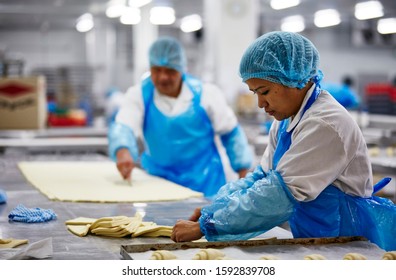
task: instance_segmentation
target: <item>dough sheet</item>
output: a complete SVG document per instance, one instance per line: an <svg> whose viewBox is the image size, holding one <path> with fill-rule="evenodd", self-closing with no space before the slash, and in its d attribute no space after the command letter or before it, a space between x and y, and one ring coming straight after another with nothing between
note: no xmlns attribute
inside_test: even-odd
<svg viewBox="0 0 396 280"><path fill-rule="evenodd" d="M150 175L141 169L134 168L132 175L132 186L122 179L118 171L114 162L109 161L99 162L95 161L89 162L80 161L72 162L48 162L39 161L35 162L21 162L17 165L27 180L51 200L81 202L146 202L169 201L181 200L196 197L202 197L204 194L192 190L169 181L162 178Z"/></svg>

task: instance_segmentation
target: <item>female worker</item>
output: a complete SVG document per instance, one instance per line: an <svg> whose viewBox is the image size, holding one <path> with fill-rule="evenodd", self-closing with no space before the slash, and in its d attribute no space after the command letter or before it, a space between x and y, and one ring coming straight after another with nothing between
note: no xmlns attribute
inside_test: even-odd
<svg viewBox="0 0 396 280"><path fill-rule="evenodd" d="M231 240L252 238L288 220L294 237L311 237L364 236L386 250L396 250L396 206L389 200L373 196L376 191L388 183L386 178L373 188L372 179L372 171L366 144L359 128L348 112L327 92L320 89L320 82L323 75L318 68L319 60L318 51L308 39L296 33L284 32L270 32L256 39L245 52L240 62L240 76L258 98L258 106L275 118L270 131L270 140L259 166L244 178L227 184L222 187L210 205L196 210L189 221L179 220L174 226L172 239L177 242L194 240L204 236L209 240Z"/></svg>
<svg viewBox="0 0 396 280"><path fill-rule="evenodd" d="M126 94L124 102L116 117L115 123L109 129L109 154L117 163L117 167L123 178L130 180L132 170L138 162L150 174L162 177L181 185L203 193L207 197L213 196L226 181L224 169L214 137L218 135L228 156L231 166L240 177L244 177L251 166L253 154L248 145L247 139L232 110L227 104L220 90L215 85L202 82L186 73L186 60L183 48L178 41L170 37L162 37L155 41L149 49L150 75L139 84L130 88ZM139 152L137 142L138 137L142 138L145 145L143 153L139 160Z"/></svg>

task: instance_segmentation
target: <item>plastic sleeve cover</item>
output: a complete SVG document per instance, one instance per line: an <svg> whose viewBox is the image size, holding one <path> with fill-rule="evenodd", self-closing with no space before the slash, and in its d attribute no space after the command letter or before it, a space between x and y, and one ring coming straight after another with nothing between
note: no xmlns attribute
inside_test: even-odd
<svg viewBox="0 0 396 280"><path fill-rule="evenodd" d="M293 212L294 205L295 201L278 172L271 170L266 176L256 181L250 186L240 188L226 196L217 197L211 205L202 208L199 221L201 231L205 236L208 241L225 240L243 240L251 238L267 231L289 219ZM248 179L244 179L246 183L250 182Z"/></svg>
<svg viewBox="0 0 396 280"><path fill-rule="evenodd" d="M226 150L226 152L230 160L230 163L234 171L238 171L242 169L247 169L251 167L253 160L253 152L249 146L246 135L240 126L241 125L237 125L230 133L224 134L220 136L222 142Z"/></svg>
<svg viewBox="0 0 396 280"><path fill-rule="evenodd" d="M114 161L116 161L116 153L119 149L124 148L128 149L134 161L137 161L138 157L138 149L137 142L132 129L125 125L121 123L114 123L109 127L108 134L108 149L110 158Z"/></svg>
<svg viewBox="0 0 396 280"><path fill-rule="evenodd" d="M243 189L245 189L252 186L255 182L256 181L265 177L266 175L261 166L257 165L253 172L249 172L246 176L245 178L242 178L238 180L230 182L222 186L219 190L214 198L215 199L220 197L224 197L231 194L238 190Z"/></svg>

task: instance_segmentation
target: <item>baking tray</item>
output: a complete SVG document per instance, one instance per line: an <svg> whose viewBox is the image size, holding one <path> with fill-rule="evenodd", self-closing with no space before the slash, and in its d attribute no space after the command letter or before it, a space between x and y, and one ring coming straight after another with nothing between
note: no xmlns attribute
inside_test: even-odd
<svg viewBox="0 0 396 280"><path fill-rule="evenodd" d="M357 241L366 242L368 241L365 237L357 236L350 236L346 237L313 238L303 238L281 239L276 238L243 240L237 241L216 241L214 242L202 241L170 243L146 244L142 244L122 245L120 251L122 257L127 260L133 260L133 253L139 253L158 250L176 250L199 249L213 248L220 249L230 247L235 247L244 248L266 246L279 246L300 245L302 246L334 244L343 244Z"/></svg>

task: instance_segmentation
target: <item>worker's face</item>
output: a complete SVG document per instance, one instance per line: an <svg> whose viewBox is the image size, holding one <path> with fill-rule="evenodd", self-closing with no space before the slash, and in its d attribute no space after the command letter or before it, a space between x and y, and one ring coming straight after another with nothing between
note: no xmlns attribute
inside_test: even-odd
<svg viewBox="0 0 396 280"><path fill-rule="evenodd" d="M264 109L266 113L273 117L277 120L283 120L295 115L298 111L302 103L305 96L307 90L303 89L291 88L275 83L261 79L253 78L246 81L246 83L252 92L257 95L258 101L258 107Z"/></svg>
<svg viewBox="0 0 396 280"><path fill-rule="evenodd" d="M172 97L177 97L180 93L182 81L182 74L176 70L167 67L151 66L151 78L155 86L160 93Z"/></svg>

